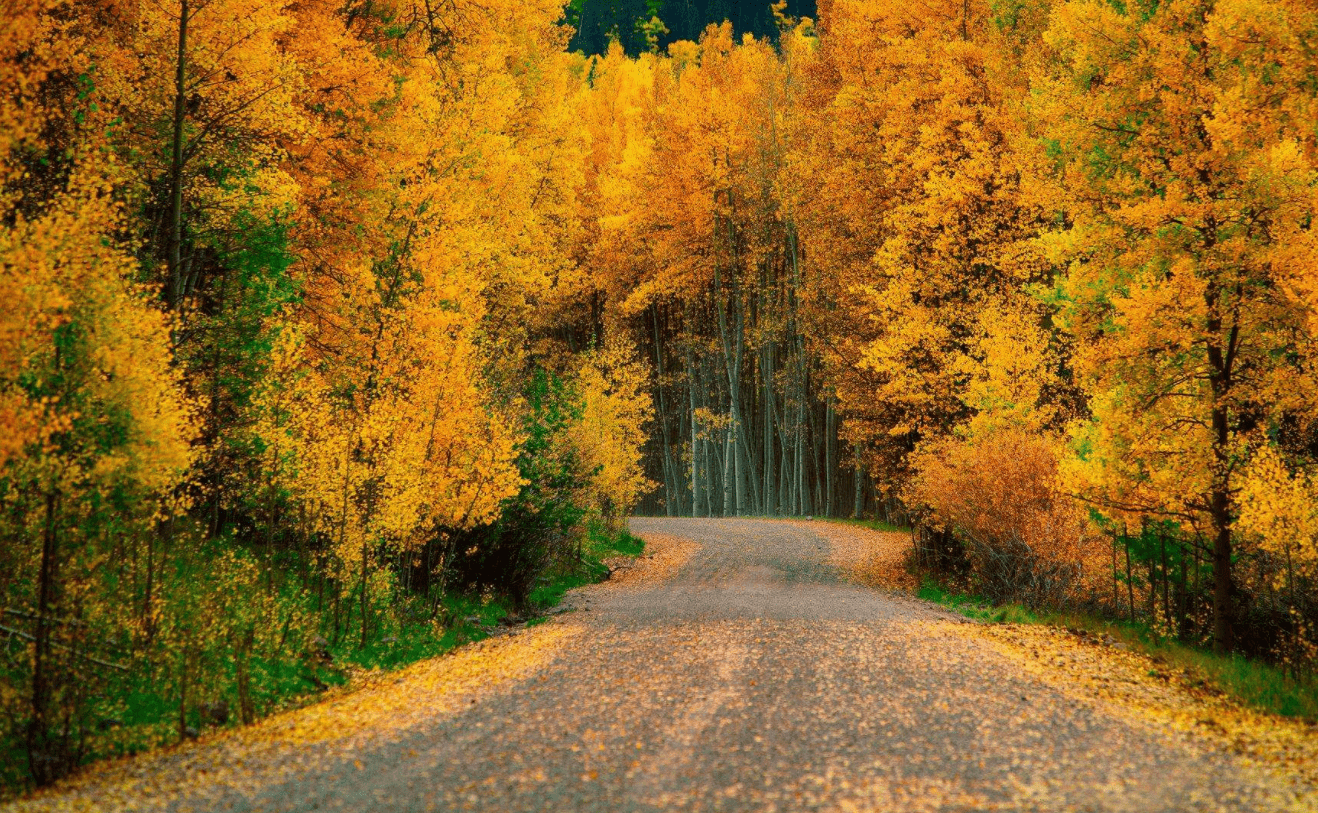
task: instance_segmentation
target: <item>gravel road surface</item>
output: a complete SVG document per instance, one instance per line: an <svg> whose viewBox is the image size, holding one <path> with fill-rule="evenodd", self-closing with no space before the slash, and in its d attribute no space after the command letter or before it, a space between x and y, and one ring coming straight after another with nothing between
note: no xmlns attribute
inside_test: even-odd
<svg viewBox="0 0 1318 813"><path fill-rule="evenodd" d="M475 647L438 671L403 673L396 688L373 689L377 697L315 711L316 725L277 720L240 734L135 762L73 790L28 801L33 809L90 803L180 810L605 811L1284 810L1300 807L1278 779L1185 733L1058 690L978 640L965 623L930 605L891 592L852 584L837 563L837 540L803 523L750 520L634 519L631 526L655 554L608 583L574 591L555 620Z"/></svg>

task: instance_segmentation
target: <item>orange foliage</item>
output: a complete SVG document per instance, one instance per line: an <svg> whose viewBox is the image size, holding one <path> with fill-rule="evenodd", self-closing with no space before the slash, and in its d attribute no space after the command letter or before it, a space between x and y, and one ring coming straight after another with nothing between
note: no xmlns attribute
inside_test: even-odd
<svg viewBox="0 0 1318 813"><path fill-rule="evenodd" d="M1059 460L1064 448L1059 440L1012 426L1002 426L970 438L949 438L915 455L916 474L906 491L910 504L929 507L933 522L964 539L977 587L995 598L1027 599L1034 602L1059 604L1089 597L1087 592L1097 587L1107 548L1105 542L1091 530L1084 509L1059 490Z"/></svg>
<svg viewBox="0 0 1318 813"><path fill-rule="evenodd" d="M994 25L986 4L949 2L913 6L900 2L864 3L844 0L829 4L822 22L828 33L817 62L809 65L795 161L806 181L798 184L800 229L816 271L810 287L817 336L847 421L847 435L868 449L888 486L900 486L909 452L921 441L935 440L981 412L1009 413L1040 426L1056 420L1058 406L1048 391L1058 388L1059 341L1044 328L1046 310L1028 288L1050 271L1030 242L1046 225L1046 213L1022 182L1038 152L1017 110L1026 88L1013 58L1011 32Z"/></svg>

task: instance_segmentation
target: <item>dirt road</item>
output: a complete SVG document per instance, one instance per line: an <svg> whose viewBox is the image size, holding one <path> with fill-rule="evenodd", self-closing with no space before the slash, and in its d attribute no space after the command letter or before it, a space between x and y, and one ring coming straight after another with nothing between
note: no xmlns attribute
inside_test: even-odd
<svg viewBox="0 0 1318 813"><path fill-rule="evenodd" d="M804 524L749 520L636 520L631 525L655 554L615 580L569 594L569 610L546 623L405 671L359 693L164 754L111 767L20 806L35 809L77 807L200 810L758 811L1109 810L1145 811L1301 809L1304 803L1283 781L1185 731L1058 688L978 638L971 625L912 598L849 583L838 538Z"/></svg>

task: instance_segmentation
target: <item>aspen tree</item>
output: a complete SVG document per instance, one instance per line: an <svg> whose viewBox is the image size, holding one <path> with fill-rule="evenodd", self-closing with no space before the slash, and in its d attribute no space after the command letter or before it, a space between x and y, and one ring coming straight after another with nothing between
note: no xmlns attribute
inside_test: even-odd
<svg viewBox="0 0 1318 813"><path fill-rule="evenodd" d="M1076 366L1090 399L1093 420L1077 429L1076 486L1090 499L1114 510L1168 517L1205 532L1212 556L1215 647L1224 652L1233 649L1233 566L1240 466L1254 443L1250 428L1280 424L1284 416L1314 415L1312 300L1298 279L1308 266L1293 261L1310 241L1315 212L1314 93L1301 76L1312 76L1313 15L1301 5L1186 2L1118 7L1076 1L1058 7L1045 37L1055 56L1035 80L1036 96L1070 201L1064 216L1075 225L1054 240L1057 256L1070 264L1058 291L1064 325L1077 338Z"/></svg>

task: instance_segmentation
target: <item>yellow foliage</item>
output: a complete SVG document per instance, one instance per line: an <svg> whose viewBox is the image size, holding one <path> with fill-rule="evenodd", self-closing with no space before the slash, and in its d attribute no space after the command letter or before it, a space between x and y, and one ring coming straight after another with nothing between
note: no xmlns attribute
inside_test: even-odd
<svg viewBox="0 0 1318 813"><path fill-rule="evenodd" d="M412 321L406 349L393 345L388 358L406 366L376 373L396 384L376 397L346 400L335 398L318 371L307 363L305 342L291 330L280 341L271 378L256 398L260 419L253 431L265 448L264 461L270 486L286 487L306 510L310 528L333 541L333 573L362 568L365 546L382 541L401 551L414 548L438 527L465 528L495 518L500 501L516 492L520 484L513 462L515 437L478 389L473 350L468 341L454 340L442 319L429 328Z"/></svg>
<svg viewBox="0 0 1318 813"><path fill-rule="evenodd" d="M655 486L644 476L642 452L653 415L652 399L648 392L649 370L635 359L635 349L622 339L612 336L603 346L582 356L573 382L582 400L581 417L568 428L569 441L588 477L585 501L613 524L622 523L641 496Z"/></svg>
<svg viewBox="0 0 1318 813"><path fill-rule="evenodd" d="M1239 499L1240 512L1236 527L1241 533L1255 538L1260 549L1284 563L1275 573L1274 589L1285 591L1293 589L1297 578L1308 579L1310 584L1318 584L1318 483L1308 471L1291 471L1273 446L1265 444L1255 453L1244 473Z"/></svg>
<svg viewBox="0 0 1318 813"><path fill-rule="evenodd" d="M1257 85L1266 74L1279 86L1296 87L1315 65L1300 43L1314 27L1312 15L1293 4L1242 2L1153 4L1121 11L1108 4L1080 0L1060 5L1044 38L1056 57L1035 76L1035 111L1058 152L1058 181L1070 194L1063 216L1075 226L1047 238L1051 255L1068 266L1058 291L1062 322L1077 339L1074 366L1089 397L1093 420L1075 428L1078 453L1070 475L1075 490L1116 510L1168 514L1225 541L1231 521L1236 461L1250 446L1241 424L1279 420L1282 413L1310 426L1318 406L1311 287L1297 281L1312 261L1297 259L1312 238L1310 225L1317 210L1311 93L1265 93ZM1184 59L1191 48L1202 58Z"/></svg>
<svg viewBox="0 0 1318 813"><path fill-rule="evenodd" d="M985 6L950 2L916 7L900 3L835 2L827 8L828 38L817 63L809 65L807 98L799 125L801 144L792 157L810 182L798 190L801 233L819 273L812 287L820 330L837 337L820 344L853 440L866 442L878 456L876 469L890 483L900 477L905 455L916 442L944 436L955 426L983 412L1003 412L1044 425L1055 419L1057 406L1046 404L1048 388L1056 388L1058 353L1044 324L1045 310L1027 287L1044 277L1048 267L1030 242L1044 226L1043 211L1021 182L1036 153L1016 109L1024 88L1008 57L1008 40L991 26Z"/></svg>
<svg viewBox="0 0 1318 813"><path fill-rule="evenodd" d="M12 224L0 230L0 288L11 292L3 318L4 366L0 370L0 391L5 409L0 458L19 467L11 476L40 479L43 488L75 495L89 489L127 486L161 494L183 480L191 464L196 405L183 394L181 377L171 364L168 318L147 304L145 293L131 285L132 259L111 237L119 225L119 209L109 196L108 183L80 166L66 189L48 203L44 214L32 220L11 210ZM103 432L115 439L109 443L90 440Z"/></svg>

